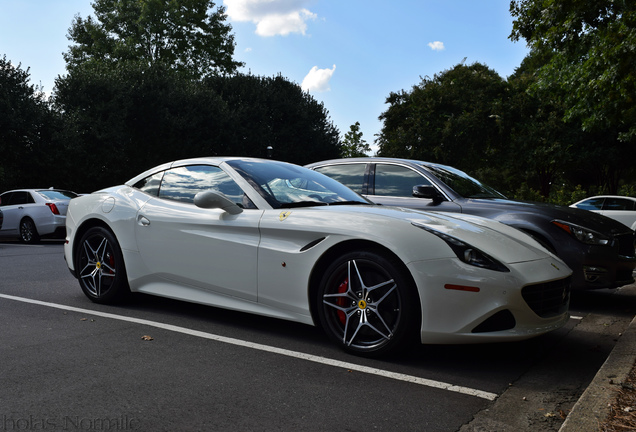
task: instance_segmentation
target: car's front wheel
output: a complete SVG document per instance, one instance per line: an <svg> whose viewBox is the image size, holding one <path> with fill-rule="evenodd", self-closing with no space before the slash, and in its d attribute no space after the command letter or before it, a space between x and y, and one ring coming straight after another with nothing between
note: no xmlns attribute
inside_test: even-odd
<svg viewBox="0 0 636 432"><path fill-rule="evenodd" d="M92 227L81 238L76 255L76 270L81 288L87 297L97 303L113 303L120 300L129 293L129 289L123 256L119 245L114 235L104 227Z"/></svg>
<svg viewBox="0 0 636 432"><path fill-rule="evenodd" d="M26 217L20 221L20 240L25 243L37 243L40 239L36 226L32 219Z"/></svg>
<svg viewBox="0 0 636 432"><path fill-rule="evenodd" d="M317 298L318 312L321 324L329 336L345 350L351 353L374 357L384 355L402 348L410 337L419 333L420 323L416 291L409 276L405 274L406 270L397 262L379 253L364 251L357 251L345 254L334 261L327 269L320 285Z"/></svg>

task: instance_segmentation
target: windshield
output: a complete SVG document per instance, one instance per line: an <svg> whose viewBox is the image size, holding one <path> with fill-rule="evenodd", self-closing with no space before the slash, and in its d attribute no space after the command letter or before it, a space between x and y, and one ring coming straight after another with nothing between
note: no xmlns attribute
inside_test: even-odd
<svg viewBox="0 0 636 432"><path fill-rule="evenodd" d="M440 180L453 190L459 195L465 198L487 198L506 199L505 195L469 176L465 173L448 166L434 165L425 165L424 167L430 171Z"/></svg>
<svg viewBox="0 0 636 432"><path fill-rule="evenodd" d="M254 187L273 208L282 208L310 206L346 204L370 204L367 200L340 183L326 176L315 171L291 164L276 161L256 160L231 160L226 163L233 168Z"/></svg>

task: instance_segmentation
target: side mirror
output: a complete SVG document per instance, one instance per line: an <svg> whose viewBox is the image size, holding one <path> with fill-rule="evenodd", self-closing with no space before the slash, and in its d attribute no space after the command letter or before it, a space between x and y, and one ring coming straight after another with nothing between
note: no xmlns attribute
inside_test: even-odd
<svg viewBox="0 0 636 432"><path fill-rule="evenodd" d="M440 193L434 186L430 185L418 185L413 187L412 196L419 198L431 199L437 203L443 201L443 197Z"/></svg>
<svg viewBox="0 0 636 432"><path fill-rule="evenodd" d="M194 198L194 204L198 207L208 209L219 208L233 215L239 214L244 210L220 192L216 192L211 190L207 190L196 194Z"/></svg>

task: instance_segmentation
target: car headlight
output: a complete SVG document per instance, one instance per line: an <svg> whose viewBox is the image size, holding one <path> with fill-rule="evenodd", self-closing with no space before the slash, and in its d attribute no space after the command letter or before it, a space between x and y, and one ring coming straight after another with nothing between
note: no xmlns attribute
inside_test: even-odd
<svg viewBox="0 0 636 432"><path fill-rule="evenodd" d="M421 224L413 222L413 225L435 235L446 242L456 255L458 259L467 264L477 267L500 272L509 272L510 270L501 263L480 250L454 237Z"/></svg>
<svg viewBox="0 0 636 432"><path fill-rule="evenodd" d="M607 245L610 241L609 237L595 231L567 222L559 220L555 220L551 223L567 232L578 240L589 245Z"/></svg>

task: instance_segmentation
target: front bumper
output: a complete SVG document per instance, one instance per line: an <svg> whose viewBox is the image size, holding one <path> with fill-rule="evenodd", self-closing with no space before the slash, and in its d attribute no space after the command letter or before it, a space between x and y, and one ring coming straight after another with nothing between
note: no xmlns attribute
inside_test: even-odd
<svg viewBox="0 0 636 432"><path fill-rule="evenodd" d="M419 291L422 314L421 333L421 342L431 344L498 342L527 339L560 328L569 320L570 269L557 259L551 257L540 260L506 265L510 270L510 274L475 268L469 268L458 260L441 260L433 262L417 262L408 264ZM471 287L463 290L452 287Z"/></svg>
<svg viewBox="0 0 636 432"><path fill-rule="evenodd" d="M636 266L636 256L634 248L635 237L633 233L627 233L615 236L611 244L606 246L585 246L580 253L562 257L569 267L573 269L572 290L581 290L615 288L634 283L633 273Z"/></svg>

